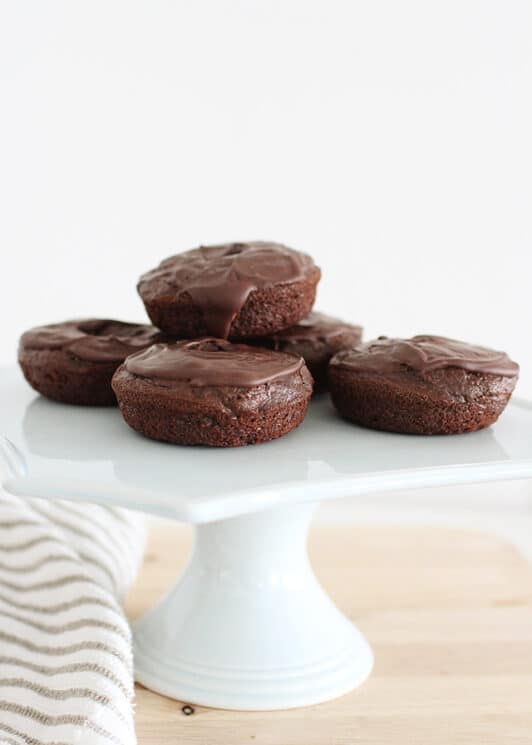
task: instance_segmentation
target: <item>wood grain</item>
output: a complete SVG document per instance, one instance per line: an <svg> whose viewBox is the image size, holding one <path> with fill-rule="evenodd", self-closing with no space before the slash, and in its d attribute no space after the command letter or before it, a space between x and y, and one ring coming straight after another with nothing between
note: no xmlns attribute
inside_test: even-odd
<svg viewBox="0 0 532 745"><path fill-rule="evenodd" d="M183 705L137 687L137 732L140 745L353 745L500 745L504 743L532 745L532 568L508 543L481 533L435 528L374 527L368 528L342 527L316 527L311 532L309 551L319 578L342 610L358 624L373 646L377 663L369 681L355 692L330 703L304 709L267 713L240 713L193 707L193 714L183 713ZM172 583L185 562L191 545L191 529L169 524L153 530L143 570L126 606L132 619L149 607Z"/></svg>

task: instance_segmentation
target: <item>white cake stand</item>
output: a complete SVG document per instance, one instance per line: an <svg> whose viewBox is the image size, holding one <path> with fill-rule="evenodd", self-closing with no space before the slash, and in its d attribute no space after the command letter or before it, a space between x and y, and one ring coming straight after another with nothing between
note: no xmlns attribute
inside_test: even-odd
<svg viewBox="0 0 532 745"><path fill-rule="evenodd" d="M304 546L313 509L319 500L413 487L532 477L532 403L513 401L498 424L483 432L451 437L412 437L362 430L337 417L327 397L314 401L301 428L278 441L252 447L232 449L187 448L161 444L140 437L124 424L117 409L94 409L56 404L39 397L27 385L16 368L0 373L0 429L5 470L2 485L9 493L31 497L67 499L122 506L196 524L196 537L191 561L173 590L134 627L136 678L147 687L171 697L203 705L245 710L276 709L315 704L338 696L361 684L370 672L373 660L370 647L355 626L337 609L316 580Z"/></svg>

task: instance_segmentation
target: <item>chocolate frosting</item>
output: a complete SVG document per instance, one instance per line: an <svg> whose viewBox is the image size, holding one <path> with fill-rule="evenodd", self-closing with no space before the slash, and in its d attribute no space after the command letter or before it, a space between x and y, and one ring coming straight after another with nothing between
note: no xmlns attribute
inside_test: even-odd
<svg viewBox="0 0 532 745"><path fill-rule="evenodd" d="M374 341L358 345L353 349L341 351L333 358L331 365L356 371L386 374L396 372L406 367L422 373L444 368L455 367L474 372L513 377L518 375L519 366L509 358L506 353L438 336L419 335L407 340L380 337Z"/></svg>
<svg viewBox="0 0 532 745"><path fill-rule="evenodd" d="M314 266L311 257L280 244L269 242L256 241L247 243L234 243L204 246L167 258L155 269L143 275L138 284L139 291L144 300L169 294L177 298L186 292L201 310L209 333L216 337L227 338L233 321L243 306L252 291L279 284L288 284L302 280Z"/></svg>
<svg viewBox="0 0 532 745"><path fill-rule="evenodd" d="M299 346L302 342L316 348L340 335L347 334L354 334L360 338L362 327L346 323L328 315L316 312L311 312L308 317L302 320L297 324L267 337L272 341L275 349L287 349L292 346Z"/></svg>
<svg viewBox="0 0 532 745"><path fill-rule="evenodd" d="M302 359L269 350L256 348L240 344L233 344L224 340L207 338L193 341L174 344L155 344L148 349L128 357L123 365L130 374L147 378L171 381L186 381L193 386L222 386L249 387L261 385L298 372L305 365Z"/></svg>
<svg viewBox="0 0 532 745"><path fill-rule="evenodd" d="M164 337L159 330L152 326L127 323L108 319L83 319L33 328L21 336L21 347L25 349L42 350L65 350L78 359L90 362L121 362L129 355L145 348Z"/></svg>

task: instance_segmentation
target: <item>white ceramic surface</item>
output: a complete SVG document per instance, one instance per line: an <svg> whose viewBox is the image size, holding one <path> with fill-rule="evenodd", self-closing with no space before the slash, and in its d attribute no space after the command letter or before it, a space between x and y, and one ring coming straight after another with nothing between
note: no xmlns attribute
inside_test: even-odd
<svg viewBox="0 0 532 745"><path fill-rule="evenodd" d="M278 441L252 447L224 450L176 447L149 441L129 430L116 409L93 409L55 404L38 396L27 386L16 368L0 372L0 428L4 488L18 495L91 501L125 506L198 524L192 560L174 589L135 625L135 662L137 679L152 689L181 700L206 705L240 709L273 709L314 704L338 696L360 684L372 669L372 652L356 628L337 610L317 582L308 561L304 543L313 506L318 500L401 488L532 476L532 406L526 402L512 402L498 424L486 431L461 436L427 438L395 435L360 429L338 418L327 398L312 402L307 418L299 429Z"/></svg>
<svg viewBox="0 0 532 745"><path fill-rule="evenodd" d="M119 505L195 523L219 520L277 505L328 499L395 489L532 476L532 404L515 400L494 427L480 432L450 437L420 437L363 430L337 417L327 396L312 402L307 418L297 430L274 442L232 449L178 447L147 440L127 427L116 408L91 408L62 405L43 399L30 389L15 367L0 372L0 433L10 441L3 441L2 452L5 465L3 487L17 495L101 502Z"/></svg>

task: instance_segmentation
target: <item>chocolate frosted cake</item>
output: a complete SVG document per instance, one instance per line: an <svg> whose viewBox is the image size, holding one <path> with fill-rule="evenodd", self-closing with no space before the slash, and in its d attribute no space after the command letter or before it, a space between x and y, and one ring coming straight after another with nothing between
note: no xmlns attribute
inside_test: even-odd
<svg viewBox="0 0 532 745"><path fill-rule="evenodd" d="M362 335L362 328L321 313L312 312L297 324L268 337L252 340L255 344L303 357L314 379L314 392L321 392L327 388L327 370L329 362L332 356L342 349L353 347L360 343Z"/></svg>
<svg viewBox="0 0 532 745"><path fill-rule="evenodd" d="M297 427L304 418L312 392L312 378L302 359L287 354L216 339L204 339L176 344L157 344L145 351L128 357L115 374L112 382L124 420L135 430L152 439L185 445L199 444L224 447L258 443L278 438Z"/></svg>
<svg viewBox="0 0 532 745"><path fill-rule="evenodd" d="M157 329L151 326L141 325L106 319L83 319L32 328L23 334L19 342L18 361L29 384L43 395L58 402L86 405L117 405L111 386L111 379L116 369L128 355L148 347L155 342L167 338Z"/></svg>
<svg viewBox="0 0 532 745"><path fill-rule="evenodd" d="M329 365L329 382L332 399L341 415L363 426L395 432L419 434L454 434L482 429L495 422L504 409L516 385L519 368L505 353L438 336L420 335L408 340L383 338L337 353Z"/></svg>
<svg viewBox="0 0 532 745"><path fill-rule="evenodd" d="M309 314L314 302L320 271L308 255L276 243L258 242L236 243L200 247L168 258L155 269L143 275L139 280L138 289L150 318L155 325L178 338L193 338L208 335L223 338L244 338L271 334L296 323Z"/></svg>

